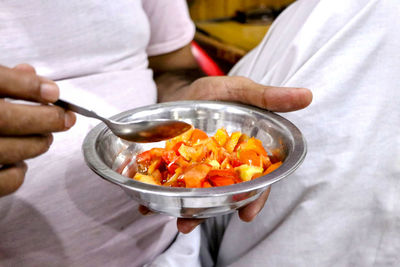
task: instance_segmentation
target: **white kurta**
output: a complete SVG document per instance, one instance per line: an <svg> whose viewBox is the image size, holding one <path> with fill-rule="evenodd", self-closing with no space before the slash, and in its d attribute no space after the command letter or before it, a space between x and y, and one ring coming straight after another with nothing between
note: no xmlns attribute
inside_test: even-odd
<svg viewBox="0 0 400 267"><path fill-rule="evenodd" d="M268 85L311 88L314 102L304 110L283 115L297 125L304 134L308 144L308 154L304 163L293 175L273 186L267 205L252 224L243 223L235 215L227 226L219 251L217 266L400 266L400 52L400 6L398 1L392 0L303 0L295 3L281 15L259 47L238 64L231 74L246 75L256 81Z"/></svg>
<svg viewBox="0 0 400 267"><path fill-rule="evenodd" d="M208 220L203 227L203 245L202 258L203 266L295 266L400 266L400 51L400 3L396 0L301 0L294 3L279 16L260 45L235 66L229 75L243 75L265 85L311 88L314 96L312 104L304 110L282 114L298 126L304 134L308 144L308 153L302 166L293 174L273 186L268 202L262 211L252 223L243 223L235 213L230 220L225 217ZM170 263L173 255L168 255ZM178 242L174 245L185 246Z"/></svg>
<svg viewBox="0 0 400 267"><path fill-rule="evenodd" d="M185 1L155 0L137 1L19 1L8 0L0 2L0 64L12 67L20 62L32 64L40 75L56 80L61 90L61 97L86 106L107 116L136 107L156 103L156 89L151 70L147 66L147 56L171 52L189 43L194 36L194 27L188 15ZM29 167L24 184L16 193L0 199L0 266L141 266L166 249L174 239L177 233L175 218L160 215L142 216L137 210L137 204L118 187L101 179L86 166L81 151L82 141L87 133L99 121L78 116L77 124L68 132L55 134L54 142L49 152L28 162Z"/></svg>

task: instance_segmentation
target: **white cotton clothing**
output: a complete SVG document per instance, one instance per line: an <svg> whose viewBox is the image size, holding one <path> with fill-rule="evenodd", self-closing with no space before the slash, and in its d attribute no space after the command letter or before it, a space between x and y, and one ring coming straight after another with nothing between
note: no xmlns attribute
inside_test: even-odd
<svg viewBox="0 0 400 267"><path fill-rule="evenodd" d="M223 228L222 242L208 235L209 248L218 248L202 254L204 266L330 266L400 266L400 63L400 19L400 6L397 0L301 0L294 3L279 16L260 45L247 55L235 66L229 75L243 75L265 85L311 88L314 102L304 110L281 114L299 127L308 142L308 153L304 162L296 172L273 186L266 205L253 222L244 224L235 214L226 225L217 218L207 222L207 228Z"/></svg>
<svg viewBox="0 0 400 267"><path fill-rule="evenodd" d="M145 265L144 267L201 267L200 252L201 242L200 227L196 227L190 234L185 234L179 233L175 241L171 245L168 249L158 256L151 262Z"/></svg>
<svg viewBox="0 0 400 267"><path fill-rule="evenodd" d="M194 26L189 17L185 0L172 0L64 1L20 1L6 0L0 2L0 64L11 67L21 63L28 63L34 66L38 74L55 80L60 88L62 98L90 108L105 116L109 116L136 107L156 103L156 88L148 62L147 57L171 52L188 44L194 36ZM161 215L141 216L137 209L138 204L129 197L117 186L103 180L86 166L81 150L83 139L91 128L99 123L95 120L78 116L77 124L69 131L55 134L53 144L48 153L27 162L29 167L23 186L15 193L0 199L0 266L141 266L165 250L177 236L176 219Z"/></svg>

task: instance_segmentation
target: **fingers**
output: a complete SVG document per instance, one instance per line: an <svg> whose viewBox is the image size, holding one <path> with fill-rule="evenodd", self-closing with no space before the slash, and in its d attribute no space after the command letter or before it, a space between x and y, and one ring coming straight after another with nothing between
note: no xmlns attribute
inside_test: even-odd
<svg viewBox="0 0 400 267"><path fill-rule="evenodd" d="M239 101L244 103L253 105L273 111L286 112L301 109L309 105L312 99L312 93L308 89L300 88L278 87L265 86L254 82L251 80L244 77L232 77L232 79L226 79L224 88L227 92L223 94L228 96L234 101Z"/></svg>
<svg viewBox="0 0 400 267"><path fill-rule="evenodd" d="M270 193L271 187L268 187L266 191L261 194L259 198L239 210L239 215L240 219L246 222L252 221L263 208L268 198ZM177 227L179 232L186 234L190 233L192 231L206 219L195 219L177 218ZM151 213L147 208L143 206L139 206L139 210L143 216Z"/></svg>
<svg viewBox="0 0 400 267"><path fill-rule="evenodd" d="M242 208L238 212L239 216L242 221L248 222L252 221L263 208L269 196L272 187L268 187L265 192L262 193L259 198ZM192 231L206 219L195 219L177 218L177 227L179 232L186 234ZM139 211L144 215L151 213L147 208L143 206L139 206Z"/></svg>
<svg viewBox="0 0 400 267"><path fill-rule="evenodd" d="M179 232L186 234L190 233L192 231L206 219L190 219L178 218L177 221L177 227Z"/></svg>
<svg viewBox="0 0 400 267"><path fill-rule="evenodd" d="M44 79L36 75L34 68L26 64L21 64L12 69L0 65L0 97L6 97L25 100L34 101L44 103L53 102L57 100L59 96L59 89L57 85L53 82Z"/></svg>
<svg viewBox="0 0 400 267"><path fill-rule="evenodd" d="M47 135L43 135L24 137L6 137L0 138L0 164L4 165L22 161L23 160L35 157L46 152L49 148L53 140L51 133Z"/></svg>
<svg viewBox="0 0 400 267"><path fill-rule="evenodd" d="M23 63L21 64L16 65L13 69L19 70L27 72L34 74L36 74L36 71L33 66L32 66L28 64Z"/></svg>
<svg viewBox="0 0 400 267"><path fill-rule="evenodd" d="M177 227L178 231L185 234L189 233L193 230L205 220L206 219L190 219L178 218L177 221ZM150 215L154 213L152 212L147 208L145 206L139 205L138 209L141 214L144 215Z"/></svg>
<svg viewBox="0 0 400 267"><path fill-rule="evenodd" d="M196 90L204 93L197 93L197 96L202 99L206 99L241 102L242 103L257 106L261 108L279 112L285 112L292 111L304 108L310 104L312 100L312 94L310 90L303 88L277 87L266 86L256 83L249 79L244 77L234 76L230 77L227 76L223 77L208 77L197 80L194 84Z"/></svg>
<svg viewBox="0 0 400 267"><path fill-rule="evenodd" d="M56 101L59 96L59 88L54 82L37 75L35 70L32 66L25 64L21 64L12 69L0 65L0 196L14 192L23 182L25 174L27 168L23 160L38 156L48 150L53 140L51 133L66 130L73 126L76 119L75 115L71 112L58 107L46 105L39 105L19 104L6 101L1 98L10 98L18 100L26 100L45 104Z"/></svg>
<svg viewBox="0 0 400 267"><path fill-rule="evenodd" d="M138 210L142 215L150 215L154 213L151 211L146 207L142 205L139 205Z"/></svg>
<svg viewBox="0 0 400 267"><path fill-rule="evenodd" d="M3 166L0 170L0 197L1 197L14 192L15 191L22 185L27 168L27 165L23 162L21 162L16 164L8 166Z"/></svg>
<svg viewBox="0 0 400 267"><path fill-rule="evenodd" d="M73 126L76 120L76 116L71 112L58 107L45 105L35 106L32 105L16 104L3 101L0 104L0 135L21 135L42 134L66 130Z"/></svg>
<svg viewBox="0 0 400 267"><path fill-rule="evenodd" d="M254 201L243 208L242 207L239 211L239 215L240 219L246 222L249 222L253 220L262 209L264 206L267 200L270 193L271 187L269 187L266 191L262 193L260 197Z"/></svg>

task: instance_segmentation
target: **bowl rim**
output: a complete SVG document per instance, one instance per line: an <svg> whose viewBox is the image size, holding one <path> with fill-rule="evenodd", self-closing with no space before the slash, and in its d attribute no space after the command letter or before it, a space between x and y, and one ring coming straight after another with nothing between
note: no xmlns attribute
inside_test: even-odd
<svg viewBox="0 0 400 267"><path fill-rule="evenodd" d="M208 188L188 188L166 187L148 184L137 181L117 173L105 164L96 151L96 146L98 142L97 138L107 131L109 131L106 125L102 122L89 131L84 140L82 147L85 161L89 168L102 178L123 188L141 193L148 193L172 197L197 197L222 196L244 193L265 188L291 174L301 165L307 153L307 146L305 138L299 129L291 122L285 118L273 112L256 107L232 102L201 100L188 100L184 101L177 101L153 104L132 109L122 112L111 117L111 119L117 120L135 114L133 113L183 105L188 106L217 105L229 106L253 113L257 113L268 117L285 128L287 128L292 135L294 148L292 153L286 159L280 167L273 172L253 180L232 185Z"/></svg>

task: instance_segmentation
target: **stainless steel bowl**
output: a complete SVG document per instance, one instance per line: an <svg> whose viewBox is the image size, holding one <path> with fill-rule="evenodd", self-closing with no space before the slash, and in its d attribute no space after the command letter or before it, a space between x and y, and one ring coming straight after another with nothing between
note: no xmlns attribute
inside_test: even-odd
<svg viewBox="0 0 400 267"><path fill-rule="evenodd" d="M126 164L134 159L137 154L152 147L164 147L164 142L145 144L134 143L125 141L112 134L103 123L100 124L90 131L83 142L83 151L86 162L93 171L106 180L120 186L128 194L134 199L151 210L177 217L190 218L205 218L230 213L256 199L270 185L286 177L296 170L302 162L306 154L306 142L298 128L290 122L277 114L253 107L234 103L211 101L179 101L152 105L131 110L115 115L112 119L119 121L127 121L137 119L149 120L158 119L168 119L181 120L189 123L211 135L219 128L224 127L230 134L234 131L240 131L261 140L267 151L279 151L283 162L280 168L269 174L250 181L228 186L209 188L174 188L152 185L139 182L118 173L123 170Z"/></svg>

